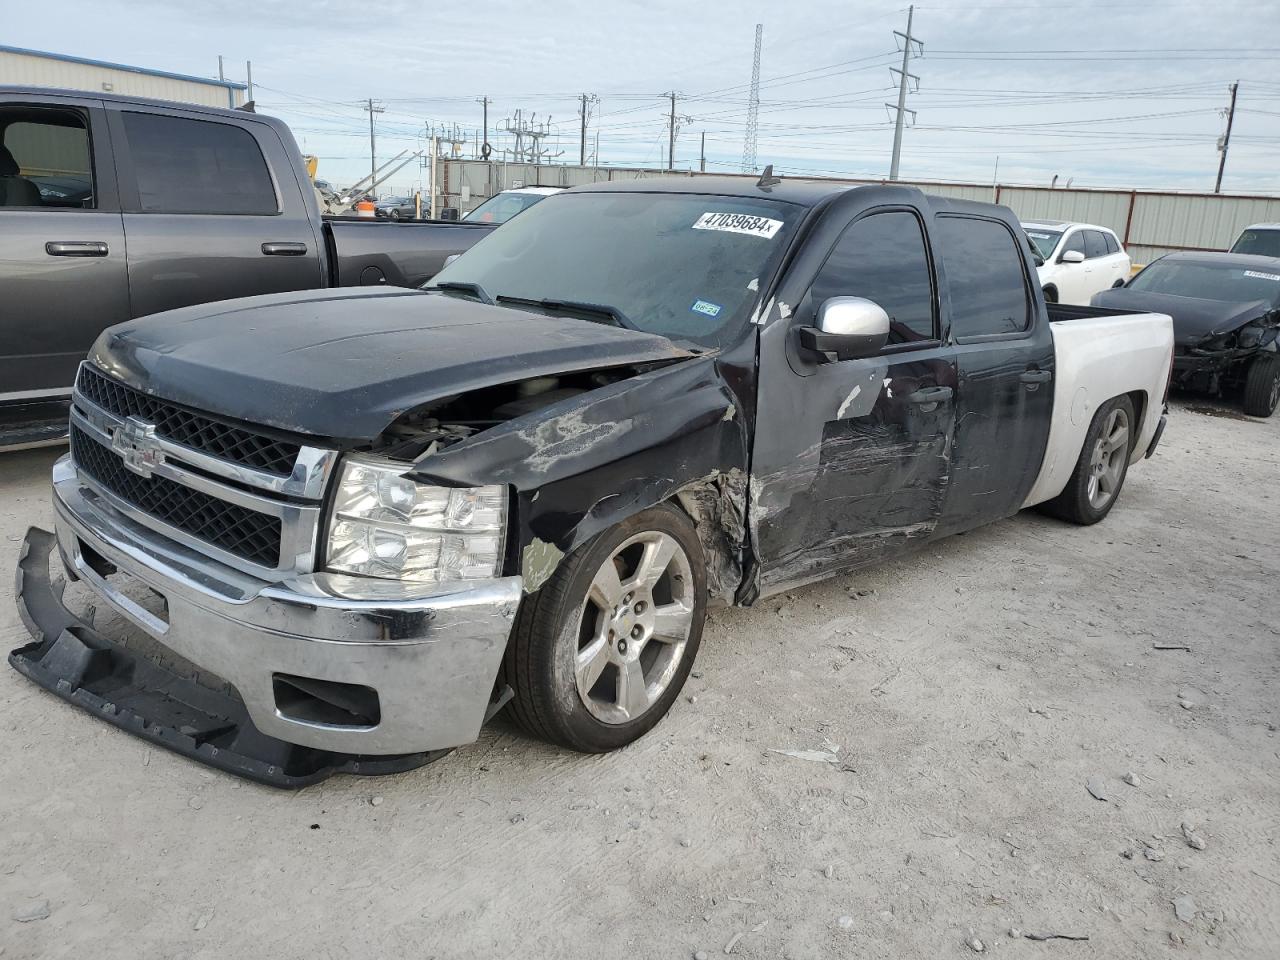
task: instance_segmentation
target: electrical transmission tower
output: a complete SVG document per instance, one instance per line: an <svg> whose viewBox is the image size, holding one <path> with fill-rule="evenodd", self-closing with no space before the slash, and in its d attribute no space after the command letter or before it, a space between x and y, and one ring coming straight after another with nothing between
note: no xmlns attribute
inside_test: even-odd
<svg viewBox="0 0 1280 960"><path fill-rule="evenodd" d="M899 81L899 92L897 105L886 104L887 108L896 113L895 130L889 179L893 181L898 180L904 123L906 114L911 114L912 122L915 122L916 112L905 107L909 84L914 92L919 90L919 77L907 71L911 57L923 56L923 41L918 40L912 33L913 13L915 7L909 6L906 34L894 30L895 37L901 39L903 57L901 69L891 68L891 74L897 74Z"/></svg>
<svg viewBox="0 0 1280 960"><path fill-rule="evenodd" d="M562 151L553 154L546 148L542 146L542 141L552 135L550 116L540 123L536 119L536 112L526 121L521 110L517 110L513 116L504 120L501 130L514 138L514 148L504 148L504 154L510 153L514 161L540 164L545 159L551 159L562 155Z"/></svg>
<svg viewBox="0 0 1280 960"><path fill-rule="evenodd" d="M751 81L742 165L743 172L754 172L757 164L758 117L759 107L759 88L763 24L757 24L755 30L755 39Z"/></svg>

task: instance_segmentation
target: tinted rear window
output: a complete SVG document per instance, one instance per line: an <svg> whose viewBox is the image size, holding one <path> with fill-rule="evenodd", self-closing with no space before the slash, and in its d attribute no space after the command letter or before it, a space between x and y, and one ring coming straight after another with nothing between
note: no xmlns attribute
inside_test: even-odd
<svg viewBox="0 0 1280 960"><path fill-rule="evenodd" d="M142 211L156 213L222 214L276 214L278 208L274 187L265 161L253 136L242 128L230 124L150 114L124 112L123 117Z"/></svg>
<svg viewBox="0 0 1280 960"><path fill-rule="evenodd" d="M937 219L935 233L949 284L953 335L958 338L1022 332L1030 326L1029 301L1023 267L1023 251L1012 232L1002 222L964 217L943 216Z"/></svg>
<svg viewBox="0 0 1280 960"><path fill-rule="evenodd" d="M1086 256L1091 259L1107 256L1108 252L1106 243L1100 231L1085 231L1085 236Z"/></svg>

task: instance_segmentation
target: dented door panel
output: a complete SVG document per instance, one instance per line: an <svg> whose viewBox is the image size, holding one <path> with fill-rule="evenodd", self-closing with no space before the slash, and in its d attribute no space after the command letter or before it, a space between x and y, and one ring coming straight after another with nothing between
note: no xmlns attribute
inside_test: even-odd
<svg viewBox="0 0 1280 960"><path fill-rule="evenodd" d="M917 210L928 223L927 201L917 192L888 187L844 197L832 203L814 226L804 250L782 282L772 314L765 316L761 332L757 411L750 481L750 525L757 568L746 598L765 595L871 563L933 537L945 508L954 442L954 397L958 379L953 348L945 344L947 318L935 292L944 285L941 264L931 262L938 341L913 348L897 348L873 358L818 364L797 349L797 326L812 322L817 305L806 299L806 293L844 229L863 215L896 208ZM801 306L793 317L790 302Z"/></svg>

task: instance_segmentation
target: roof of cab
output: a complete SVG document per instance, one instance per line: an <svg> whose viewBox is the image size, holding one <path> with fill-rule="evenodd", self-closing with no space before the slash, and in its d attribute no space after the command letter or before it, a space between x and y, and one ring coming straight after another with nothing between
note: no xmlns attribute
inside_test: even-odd
<svg viewBox="0 0 1280 960"><path fill-rule="evenodd" d="M812 207L832 196L853 189L862 189L858 185L843 183L820 183L809 181L784 179L767 187L758 186L758 179L753 177L690 176L618 180L584 185L573 188L573 192L635 192L726 196L774 200Z"/></svg>
<svg viewBox="0 0 1280 960"><path fill-rule="evenodd" d="M46 99L50 101L66 99L79 102L94 101L160 108L166 110L215 115L242 121L248 120L265 123L277 128L288 130L287 124L279 118L249 110L218 107L185 102L133 96L104 92L20 85L0 85L0 94Z"/></svg>

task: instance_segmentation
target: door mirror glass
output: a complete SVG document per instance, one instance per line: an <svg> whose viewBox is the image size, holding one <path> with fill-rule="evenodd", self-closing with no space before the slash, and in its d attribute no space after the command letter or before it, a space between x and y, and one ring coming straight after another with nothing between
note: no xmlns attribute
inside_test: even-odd
<svg viewBox="0 0 1280 960"><path fill-rule="evenodd" d="M1083 263L1086 258L1084 252L1077 250L1067 250L1060 256L1060 262L1065 263L1074 264Z"/></svg>
<svg viewBox="0 0 1280 960"><path fill-rule="evenodd" d="M886 311L873 301L857 297L833 297L824 301L818 310L817 325L800 328L801 343L805 348L818 354L825 363L874 356L884 349L890 334L890 319Z"/></svg>

